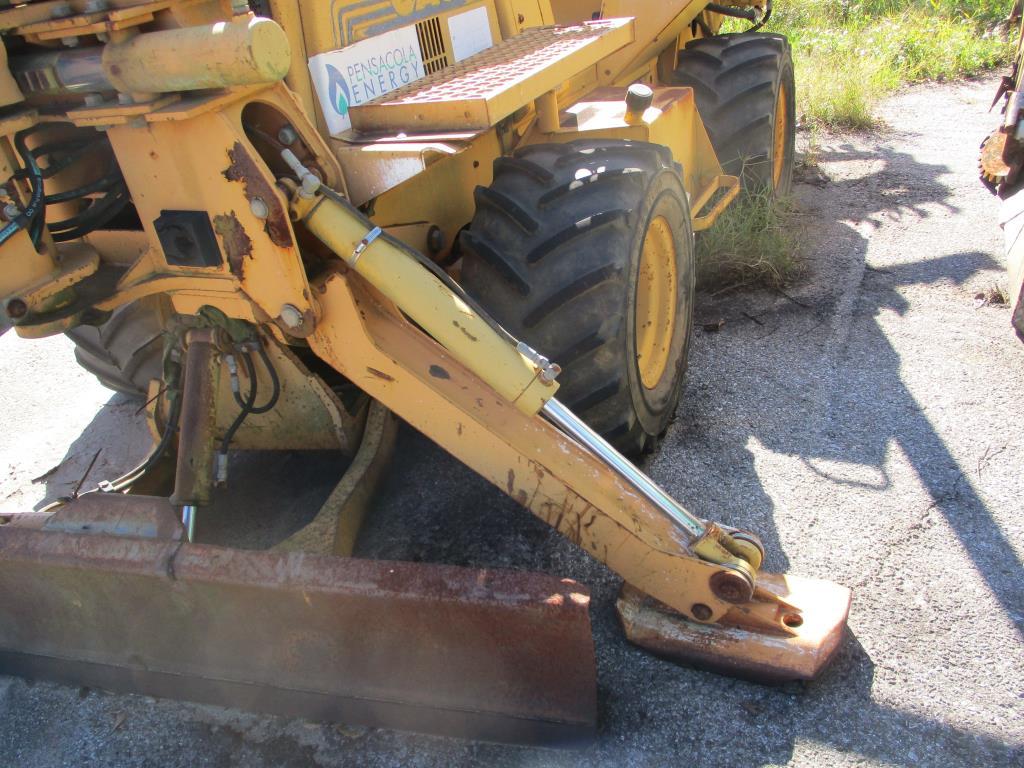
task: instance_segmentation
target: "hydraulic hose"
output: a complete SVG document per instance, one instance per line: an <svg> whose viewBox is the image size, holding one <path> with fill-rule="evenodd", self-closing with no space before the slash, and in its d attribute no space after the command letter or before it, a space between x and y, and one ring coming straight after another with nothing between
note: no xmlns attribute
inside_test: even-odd
<svg viewBox="0 0 1024 768"><path fill-rule="evenodd" d="M279 400L281 389L279 377L262 342L257 341L259 355L272 381L272 392L268 402L261 406L255 406L258 392L258 383L251 353L247 351L241 356L249 379L249 395L243 400L239 392L233 388L234 398L241 410L224 435L217 458L216 479L219 484L227 481L227 456L230 445L239 428L250 415L266 413L273 409ZM236 373L232 369L232 377Z"/></svg>
<svg viewBox="0 0 1024 768"><path fill-rule="evenodd" d="M22 159L31 179L32 191L28 204L16 217L0 230L0 245L2 245L14 235L35 220L36 216L41 212L44 201L43 174L36 161L31 151L29 151L25 142L27 135L33 131L34 127L17 132L14 138L15 148Z"/></svg>
<svg viewBox="0 0 1024 768"><path fill-rule="evenodd" d="M258 350L262 361L272 381L272 394L267 403L261 406L252 406L248 413L257 415L268 412L275 406L280 394L280 381L276 370L272 364L264 346L260 344ZM250 354L248 352L243 355L242 359L251 382L255 385L256 379L255 367ZM236 403L243 409L247 407L238 392L233 392Z"/></svg>

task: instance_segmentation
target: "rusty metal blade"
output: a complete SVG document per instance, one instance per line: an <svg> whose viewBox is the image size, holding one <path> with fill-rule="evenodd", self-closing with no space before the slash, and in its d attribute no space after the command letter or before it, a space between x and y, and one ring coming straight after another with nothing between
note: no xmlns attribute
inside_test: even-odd
<svg viewBox="0 0 1024 768"><path fill-rule="evenodd" d="M662 657L736 677L769 683L815 679L828 664L841 645L851 602L851 592L848 588L823 580L778 574L759 573L757 583L761 601L734 607L719 624L701 624L688 620L661 603L628 585L623 588L616 605L625 633L630 641Z"/></svg>
<svg viewBox="0 0 1024 768"><path fill-rule="evenodd" d="M253 552L168 541L100 535L81 535L3 526L0 535L0 672L83 685L219 704L279 714L505 742L574 746L592 739L596 715L596 686L586 587L542 574L316 556L297 552Z"/></svg>

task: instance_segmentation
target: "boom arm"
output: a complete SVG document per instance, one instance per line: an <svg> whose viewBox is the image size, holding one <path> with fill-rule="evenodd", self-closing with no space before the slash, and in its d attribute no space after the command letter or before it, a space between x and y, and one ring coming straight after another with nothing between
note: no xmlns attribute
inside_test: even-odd
<svg viewBox="0 0 1024 768"><path fill-rule="evenodd" d="M310 341L318 354L407 421L619 574L630 584L696 623L743 627L746 643L733 668L748 660L752 673L763 658L757 646L771 647L777 676L814 677L838 647L849 604L849 590L820 582L757 580L762 545L752 533L725 530L691 515L552 397L555 388L543 380L544 368L536 363L528 374L499 362L512 354L528 361L450 288L418 264L398 240L369 236L374 226L329 189L297 188L291 200L294 214L346 263L315 283L324 315ZM513 371L536 387L534 397L507 395L530 389L512 382ZM690 657L696 640L682 639L674 653ZM403 318L404 313L433 336L432 340ZM472 333L451 333L450 328L472 328ZM813 594L813 605L799 602Z"/></svg>

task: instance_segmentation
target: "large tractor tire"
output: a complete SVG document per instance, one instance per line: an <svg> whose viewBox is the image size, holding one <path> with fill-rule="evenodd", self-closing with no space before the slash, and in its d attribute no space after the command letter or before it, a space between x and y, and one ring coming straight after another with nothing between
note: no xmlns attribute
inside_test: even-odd
<svg viewBox="0 0 1024 768"><path fill-rule="evenodd" d="M688 201L679 169L667 148L647 143L610 140L579 140L570 143L531 145L495 161L493 185L475 190L476 212L470 228L462 235L463 264L462 277L466 290L508 331L563 367L558 398L621 451L633 456L653 447L673 416L682 389L691 330L694 283L693 238Z"/></svg>
<svg viewBox="0 0 1024 768"><path fill-rule="evenodd" d="M793 65L789 43L783 35L765 33L737 33L693 40L679 53L677 67L670 79L673 85L693 87L697 107L719 160L727 174L741 176L745 190L755 192L770 190L775 196L784 196L790 192L794 162L795 128L795 99Z"/></svg>
<svg viewBox="0 0 1024 768"><path fill-rule="evenodd" d="M145 395L151 379L161 378L163 349L162 333L167 312L162 298L155 295L116 309L105 323L99 326L80 325L65 334L75 342L75 356L79 364L98 378L101 383L109 388L127 395L137 397Z"/></svg>

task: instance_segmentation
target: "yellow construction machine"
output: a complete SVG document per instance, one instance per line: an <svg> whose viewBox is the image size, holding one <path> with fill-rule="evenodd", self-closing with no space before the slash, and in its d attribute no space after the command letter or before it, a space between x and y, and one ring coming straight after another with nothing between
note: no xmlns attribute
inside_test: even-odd
<svg viewBox="0 0 1024 768"><path fill-rule="evenodd" d="M631 462L662 436L680 398L692 325L694 233L709 227L745 185L784 194L790 184L794 146L793 70L786 38L756 31L771 9L756 2L572 0L204 0L32 0L0 10L6 60L0 70L0 158L5 222L0 230L0 294L7 323L24 339L68 333L81 363L111 387L144 397L154 449L137 468L38 512L6 516L0 526L0 672L297 715L497 740L572 745L592 735L597 705L586 586L550 575L352 558L359 522L386 464L398 418L420 431L624 579L617 607L627 638L657 654L730 672L777 680L813 678L836 652L845 626L851 594L833 583L762 572L763 547L755 534L694 517ZM204 514L215 486L230 484L228 451L335 449L352 456L349 468L313 521L270 550L250 551L204 544ZM750 32L718 34L726 17L750 21Z"/></svg>

